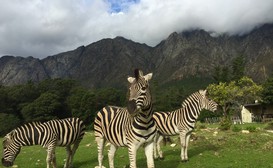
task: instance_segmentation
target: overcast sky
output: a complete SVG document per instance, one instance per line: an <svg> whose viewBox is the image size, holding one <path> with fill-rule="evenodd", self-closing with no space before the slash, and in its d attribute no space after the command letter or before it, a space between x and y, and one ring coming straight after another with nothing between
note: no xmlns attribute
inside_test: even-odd
<svg viewBox="0 0 273 168"><path fill-rule="evenodd" d="M95 42L104 38L113 38L117 36L121 36L139 43L146 43L147 45L154 46L167 37L173 32L180 32L188 29L199 28L218 33L241 34L249 32L254 28L264 23L273 23L273 0L0 0L0 56L6 55L23 56L32 56L38 58L43 58L47 56L74 49L82 45L86 45Z"/></svg>

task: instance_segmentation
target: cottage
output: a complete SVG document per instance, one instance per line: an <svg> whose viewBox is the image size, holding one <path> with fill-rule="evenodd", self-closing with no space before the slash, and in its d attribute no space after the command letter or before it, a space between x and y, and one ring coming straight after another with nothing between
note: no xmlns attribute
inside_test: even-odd
<svg viewBox="0 0 273 168"><path fill-rule="evenodd" d="M247 104L243 105L241 112L242 122L245 123L258 122L262 122L273 121L273 105L264 105L259 103L256 103L252 104Z"/></svg>

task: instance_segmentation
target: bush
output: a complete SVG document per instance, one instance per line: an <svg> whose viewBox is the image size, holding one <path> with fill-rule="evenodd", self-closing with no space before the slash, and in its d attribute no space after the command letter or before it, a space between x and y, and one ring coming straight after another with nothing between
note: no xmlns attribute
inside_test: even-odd
<svg viewBox="0 0 273 168"><path fill-rule="evenodd" d="M245 128L247 129L245 130L248 130L250 132L255 132L256 131L256 127L254 126L249 126Z"/></svg>
<svg viewBox="0 0 273 168"><path fill-rule="evenodd" d="M240 127L235 125L232 127L232 131L235 132L239 132L243 129Z"/></svg>
<svg viewBox="0 0 273 168"><path fill-rule="evenodd" d="M200 124L199 127L199 129L206 129L208 127L204 124Z"/></svg>
<svg viewBox="0 0 273 168"><path fill-rule="evenodd" d="M221 119L219 129L222 130L230 130L232 123L230 119L226 117L225 117Z"/></svg>
<svg viewBox="0 0 273 168"><path fill-rule="evenodd" d="M269 122L271 123L268 123L266 127L263 129L268 130L273 130L273 122Z"/></svg>
<svg viewBox="0 0 273 168"><path fill-rule="evenodd" d="M3 136L12 130L20 125L20 120L17 116L12 114L0 113L0 136Z"/></svg>

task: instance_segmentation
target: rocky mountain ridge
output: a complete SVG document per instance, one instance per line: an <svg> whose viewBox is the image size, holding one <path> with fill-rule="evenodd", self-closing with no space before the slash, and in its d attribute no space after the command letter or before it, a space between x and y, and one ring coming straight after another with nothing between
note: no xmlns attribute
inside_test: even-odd
<svg viewBox="0 0 273 168"><path fill-rule="evenodd" d="M166 39L153 48L149 46L131 41L122 37L117 37L113 39L104 39L91 44L87 46L81 46L74 50L61 53L41 59L30 57L25 58L21 57L7 56L0 57L0 84L5 85L13 85L25 83L29 81L37 82L49 78L71 78L79 81L84 85L90 87L100 87L111 86L118 87L127 83L126 79L128 75L132 74L134 68L138 68L143 69L145 73L154 72L154 78L161 83L163 83L174 80L180 80L192 76L206 77L210 76L216 66L230 65L232 59L240 55L246 56L246 74L256 80L263 80L273 73L273 24L266 24L243 36L238 36L220 35L215 37L210 35L210 33L203 30L193 30L180 33L173 33Z"/></svg>

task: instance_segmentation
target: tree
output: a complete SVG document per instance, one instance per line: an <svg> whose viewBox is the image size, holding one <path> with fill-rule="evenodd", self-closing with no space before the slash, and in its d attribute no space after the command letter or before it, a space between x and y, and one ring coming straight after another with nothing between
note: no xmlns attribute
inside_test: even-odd
<svg viewBox="0 0 273 168"><path fill-rule="evenodd" d="M225 116L227 116L230 109L230 108L234 102L236 96L239 90L240 89L236 86L234 81L233 81L229 83L223 82L225 83L221 82L218 84L213 84L209 85L207 89L210 97L215 101L217 102L219 106L222 110Z"/></svg>
<svg viewBox="0 0 273 168"><path fill-rule="evenodd" d="M228 83L224 83L214 84L209 85L208 88L209 96L218 103L223 112L225 116L229 115L232 106L233 107L237 108L246 103L251 103L255 101L255 100L259 100L261 99L260 95L262 90L262 87L253 82L253 80L247 77L242 77L241 79L236 82L237 81L232 81Z"/></svg>
<svg viewBox="0 0 273 168"><path fill-rule="evenodd" d="M242 77L240 80L236 81L232 81L228 83L211 84L208 87L209 96L218 103L224 114L224 118L221 119L220 125L220 129L222 130L226 130L230 129L231 124L230 115L235 112L239 112L239 110L243 104L252 102L255 100L260 100L260 94L262 90L262 87L254 83L250 78L246 77Z"/></svg>
<svg viewBox="0 0 273 168"><path fill-rule="evenodd" d="M169 111L174 110L178 108L181 108L181 105L184 99L185 99L184 94L185 96L184 92L185 92L183 87L168 87L168 88L163 90L156 93L154 105L154 110L157 111Z"/></svg>
<svg viewBox="0 0 273 168"><path fill-rule="evenodd" d="M46 93L42 93L39 98L38 98L31 103L27 104L22 108L21 112L25 122L38 121L45 121L50 120L56 118L58 118L58 114L61 107L61 103L59 102L59 98L56 94L48 92L44 92Z"/></svg>
<svg viewBox="0 0 273 168"><path fill-rule="evenodd" d="M6 134L12 130L20 125L20 120L17 116L12 114L0 113L0 136L2 136Z"/></svg>
<svg viewBox="0 0 273 168"><path fill-rule="evenodd" d="M218 66L217 65L214 69L213 75L212 76L214 80L218 83L223 82L229 82L230 80L230 71L228 67L226 66L222 67Z"/></svg>
<svg viewBox="0 0 273 168"><path fill-rule="evenodd" d="M54 95L58 96L58 100L61 105L59 111L57 115L57 117L62 118L70 117L71 115L71 111L69 111L68 106L66 103L67 98L70 96L71 92L72 89L79 86L79 82L78 84L75 80L69 79L63 79L57 78L55 79L48 79L43 81L38 84L39 91L42 93L48 92L49 93L56 94Z"/></svg>
<svg viewBox="0 0 273 168"><path fill-rule="evenodd" d="M73 116L81 118L86 124L87 122L89 126L93 124L89 124L93 122L97 111L107 105L124 106L125 98L125 94L120 91L116 89L112 88L94 89L90 90L80 87L78 87L71 90L71 94L70 95L67 99L66 103Z"/></svg>
<svg viewBox="0 0 273 168"><path fill-rule="evenodd" d="M97 110L95 106L96 102L95 98L95 94L85 88L79 87L77 88L72 89L71 94L67 99L66 104L68 105L68 109L70 110L73 117L78 117L82 119L86 124L87 122L89 126L90 124L90 122L94 120L94 114L96 111Z"/></svg>
<svg viewBox="0 0 273 168"><path fill-rule="evenodd" d="M268 104L273 104L273 77L269 78L268 78L263 85L262 97L263 103Z"/></svg>
<svg viewBox="0 0 273 168"><path fill-rule="evenodd" d="M246 64L245 57L242 55L239 56L233 59L232 64L232 80L235 80L236 81L241 79L245 74L245 66Z"/></svg>
<svg viewBox="0 0 273 168"><path fill-rule="evenodd" d="M256 100L261 101L261 95L263 88L261 85L257 85L252 79L245 76L238 81L237 80L237 85L240 89L240 90L237 96L237 101L240 105L250 103L254 103Z"/></svg>

